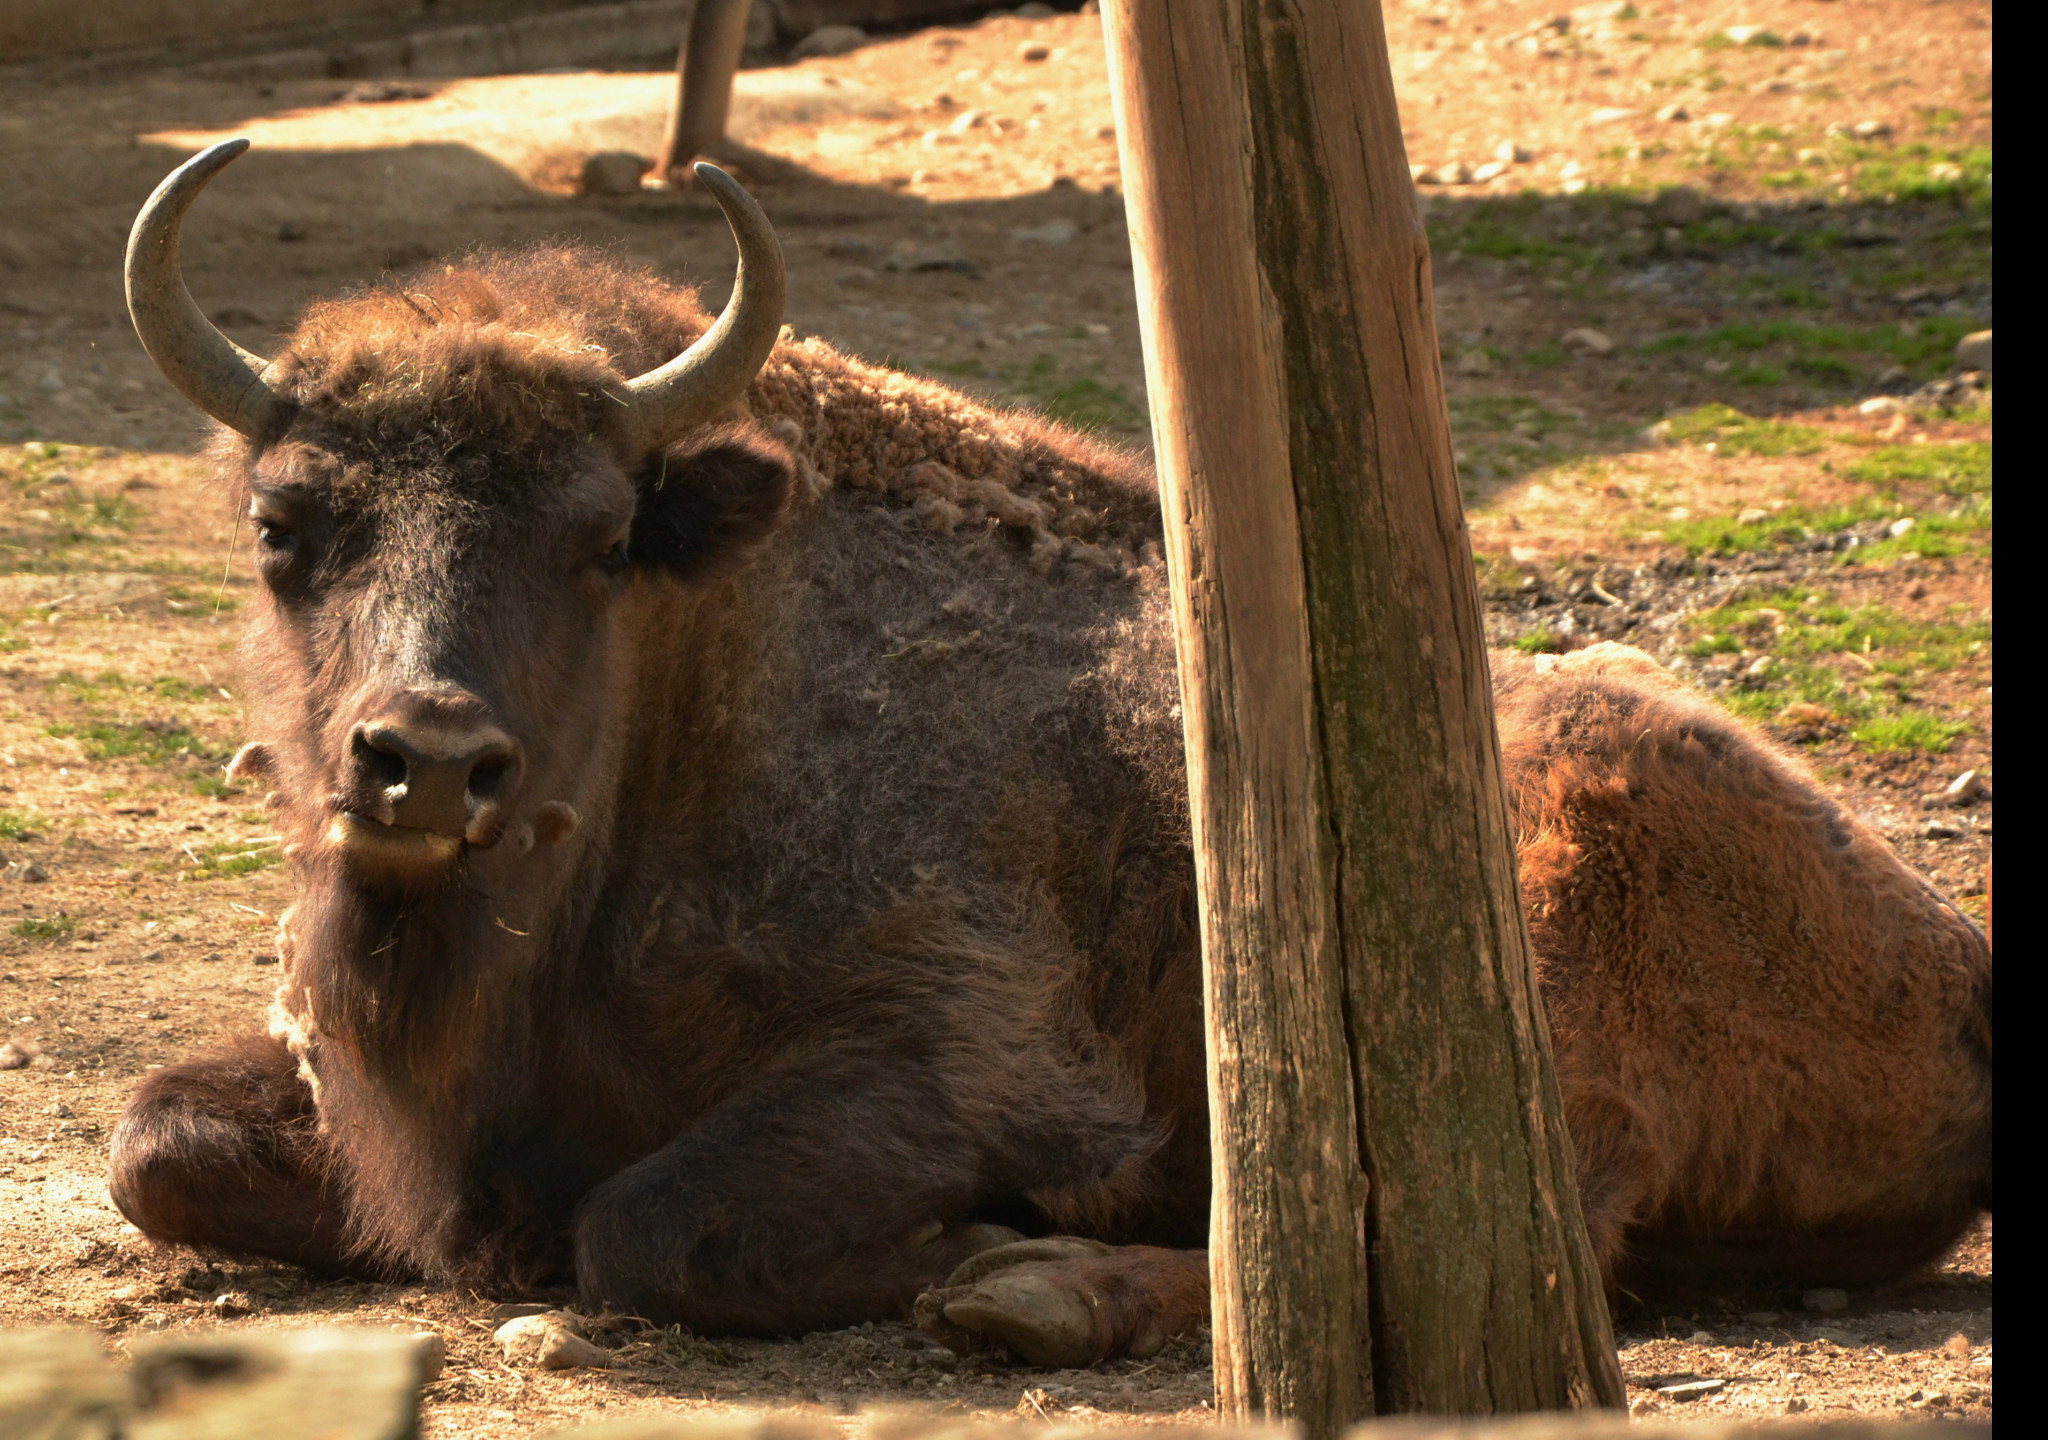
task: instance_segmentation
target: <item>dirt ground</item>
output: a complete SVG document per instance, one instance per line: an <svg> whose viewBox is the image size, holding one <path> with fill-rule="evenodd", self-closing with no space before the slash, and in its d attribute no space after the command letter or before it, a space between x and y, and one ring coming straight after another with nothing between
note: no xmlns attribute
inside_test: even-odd
<svg viewBox="0 0 2048 1440"><path fill-rule="evenodd" d="M44 1054L0 1083L0 1324L79 1322L120 1337L171 1326L361 1323L438 1330L451 1358L429 1393L429 1435L505 1435L625 1410L797 1406L838 1414L900 1401L1115 1424L1207 1413L1208 1348L1057 1374L957 1359L893 1325L777 1343L618 1335L613 1368L552 1373L506 1366L491 1339L493 1296L340 1283L151 1248L114 1213L102 1183L105 1137L139 1075L258 1019L275 979L271 931L286 890L259 800L219 778L241 730L231 649L251 576L196 450L199 425L141 356L122 311L118 258L136 206L175 161L203 142L244 133L257 147L213 186L188 226L185 269L200 305L245 346L265 348L307 300L464 248L574 236L725 293L730 242L708 201L659 190L603 200L569 194L584 154L619 147L651 155L670 83L664 74L545 74L443 82L234 84L119 71L49 80L21 69L0 84L0 708L0 1029ZM1967 911L1988 919L1991 750L1990 389L1953 380L1955 339L1990 325L1990 6L1910 0L1698 0L1582 6L1436 1L1388 5L1406 132L1436 250L1439 322L1476 549L1496 642L1544 651L1611 637L1640 645L1808 755L1829 784ZM1143 443L1144 387L1099 22L1070 14L909 33L849 54L742 74L733 133L762 154L742 167L785 238L797 330ZM1638 1414L1990 1417L1992 1240L1988 1220L1935 1272L1820 1312L1793 1296L1741 1296L1687 1310L1621 1309L1622 1358ZM1928 800L1960 780L1960 805Z"/></svg>

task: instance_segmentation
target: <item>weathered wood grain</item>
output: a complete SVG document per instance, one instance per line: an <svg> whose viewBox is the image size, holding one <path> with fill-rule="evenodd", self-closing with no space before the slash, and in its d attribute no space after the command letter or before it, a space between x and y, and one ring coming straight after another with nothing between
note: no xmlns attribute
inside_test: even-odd
<svg viewBox="0 0 2048 1440"><path fill-rule="evenodd" d="M1418 1411L1489 1413L1620 1404L1623 1393L1597 1273L1585 1238L1516 887L1476 584L1456 483L1435 335L1428 250L1408 177L1378 7L1369 0L1108 0L1104 3L1174 589L1208 986L1217 1189L1213 1245L1219 1412L1287 1416L1319 1440L1364 1414Z"/></svg>

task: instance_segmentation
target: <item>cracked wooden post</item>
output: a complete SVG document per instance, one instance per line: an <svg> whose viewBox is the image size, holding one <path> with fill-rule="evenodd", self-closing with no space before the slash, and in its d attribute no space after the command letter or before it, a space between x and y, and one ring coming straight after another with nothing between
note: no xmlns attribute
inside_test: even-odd
<svg viewBox="0 0 2048 1440"><path fill-rule="evenodd" d="M1380 11L1371 0L1104 0L1174 595L1207 974L1216 1188L1212 1252L1218 1406L1221 1418L1288 1417L1322 1440L1362 1415L1423 1411L1472 1414L1622 1405L1624 1395L1597 1269L1587 1240L1521 913L1474 571L1458 493L1433 318L1430 261L1404 154Z"/></svg>

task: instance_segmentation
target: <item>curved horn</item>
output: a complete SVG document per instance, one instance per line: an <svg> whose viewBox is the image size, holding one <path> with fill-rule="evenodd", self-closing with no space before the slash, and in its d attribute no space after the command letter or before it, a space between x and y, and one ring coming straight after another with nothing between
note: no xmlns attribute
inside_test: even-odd
<svg viewBox="0 0 2048 1440"><path fill-rule="evenodd" d="M695 175L723 208L739 249L738 269L731 298L717 322L675 360L626 382L635 435L647 450L654 450L722 412L740 397L767 360L780 333L787 286L781 248L766 215L733 178L715 166L701 162L694 166Z"/></svg>
<svg viewBox="0 0 2048 1440"><path fill-rule="evenodd" d="M207 320L190 297L179 268L180 229L186 212L206 183L248 148L247 139L234 139L208 148L175 169L155 190L137 216L128 243L125 265L126 294L131 318L145 350L168 381L203 412L251 439L280 429L291 408L262 378L266 362L237 346Z"/></svg>

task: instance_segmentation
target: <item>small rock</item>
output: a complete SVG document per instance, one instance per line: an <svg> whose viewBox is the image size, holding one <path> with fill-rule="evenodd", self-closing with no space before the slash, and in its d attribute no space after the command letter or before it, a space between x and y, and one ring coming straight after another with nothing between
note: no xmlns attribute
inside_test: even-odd
<svg viewBox="0 0 2048 1440"><path fill-rule="evenodd" d="M1047 61L1051 55L1051 48L1046 43L1033 41L1020 45L1018 55L1020 60L1033 63Z"/></svg>
<svg viewBox="0 0 2048 1440"><path fill-rule="evenodd" d="M1851 132L1856 138L1871 139L1892 135L1892 128L1888 123L1874 120L1867 120L1851 126Z"/></svg>
<svg viewBox="0 0 2048 1440"><path fill-rule="evenodd" d="M1787 1399L1784 1404L1783 1410L1786 1415L1804 1413L1808 1407L1807 1401L1801 1397L1795 1396Z"/></svg>
<svg viewBox="0 0 2048 1440"><path fill-rule="evenodd" d="M1496 371L1496 361L1483 349L1476 348L1465 351L1454 364L1455 372L1462 375L1474 376L1489 375Z"/></svg>
<svg viewBox="0 0 2048 1440"><path fill-rule="evenodd" d="M47 1109L46 1113L54 1118L63 1119L75 1118L75 1113L63 1101L59 1100L52 1103Z"/></svg>
<svg viewBox="0 0 2048 1440"><path fill-rule="evenodd" d="M1599 330L1588 327L1580 327L1567 332L1560 337L1560 344L1567 350L1576 353L1603 356L1613 352L1614 344L1611 338Z"/></svg>
<svg viewBox="0 0 2048 1440"><path fill-rule="evenodd" d="M1411 164L1410 169L1411 181L1418 185L1432 185L1440 183L1438 173L1435 167L1425 165Z"/></svg>
<svg viewBox="0 0 2048 1440"><path fill-rule="evenodd" d="M1502 141L1495 151L1495 159L1506 164L1528 164L1535 158L1535 152L1531 147L1512 141Z"/></svg>
<svg viewBox="0 0 2048 1440"><path fill-rule="evenodd" d="M1952 840L1961 838L1964 832L1955 826L1936 820L1930 820L1923 823L1917 832L1920 838L1935 840Z"/></svg>
<svg viewBox="0 0 2048 1440"><path fill-rule="evenodd" d="M1939 793L1940 803L1953 807L1965 807L1981 799L1990 799L1990 792L1978 769L1973 768L1962 773Z"/></svg>
<svg viewBox="0 0 2048 1440"><path fill-rule="evenodd" d="M42 1056L42 1051L35 1042L24 1037L16 1037L0 1045L0 1072L30 1067L36 1059Z"/></svg>
<svg viewBox="0 0 2048 1440"><path fill-rule="evenodd" d="M1636 113L1631 107L1600 107L1592 111L1589 117L1590 123L1600 125L1626 118Z"/></svg>
<svg viewBox="0 0 2048 1440"><path fill-rule="evenodd" d="M581 1320L560 1310L508 1320L493 1332L509 1361L539 1364L541 1368L553 1370L575 1368L609 1368L612 1358L609 1351L575 1333L582 1328Z"/></svg>
<svg viewBox="0 0 2048 1440"><path fill-rule="evenodd" d="M403 1324L394 1324L391 1328L396 1332L407 1335L415 1345L415 1355L422 1384L429 1383L440 1376L445 1368L446 1358L446 1342L440 1334L432 1330L416 1331Z"/></svg>
<svg viewBox="0 0 2048 1440"><path fill-rule="evenodd" d="M955 135L962 135L971 129L985 127L990 113L983 108L969 108L953 119L945 129Z"/></svg>
<svg viewBox="0 0 2048 1440"><path fill-rule="evenodd" d="M1633 1418L1642 1418L1657 1413L1661 1408L1655 1399L1648 1396L1639 1396L1629 1404L1629 1415Z"/></svg>
<svg viewBox="0 0 2048 1440"><path fill-rule="evenodd" d="M1802 1307L1809 1312L1826 1314L1837 1313L1847 1309L1848 1297L1844 1289L1831 1287L1821 1287L1804 1291L1801 1296Z"/></svg>
<svg viewBox="0 0 2048 1440"><path fill-rule="evenodd" d="M247 1315L254 1307L254 1303L248 1294L238 1291L223 1291L215 1296L211 1303L211 1307L216 1314L225 1317Z"/></svg>
<svg viewBox="0 0 2048 1440"><path fill-rule="evenodd" d="M51 877L49 872L39 864L31 862L21 868L18 878L26 883L47 883Z"/></svg>
<svg viewBox="0 0 2048 1440"><path fill-rule="evenodd" d="M1915 517L1906 516L1892 523L1888 528L1888 534L1893 538L1901 538L1907 534L1915 527L1916 521Z"/></svg>
<svg viewBox="0 0 2048 1440"><path fill-rule="evenodd" d="M1052 245L1064 245L1072 243L1078 236L1078 226L1071 220L1057 219L1035 227L1024 227L1011 230L1009 239L1019 242Z"/></svg>
<svg viewBox="0 0 2048 1440"><path fill-rule="evenodd" d="M618 196L635 195L640 193L642 178L651 167L651 161L633 152L611 151L591 155L584 162L581 177L582 194L600 196Z"/></svg>
<svg viewBox="0 0 2048 1440"><path fill-rule="evenodd" d="M1751 507L1738 512L1737 523L1741 525L1759 524L1769 519L1769 512L1761 508Z"/></svg>
<svg viewBox="0 0 2048 1440"><path fill-rule="evenodd" d="M1897 398L1890 396L1877 396L1866 400L1857 405L1858 413L1865 416L1886 416L1902 412L1906 408Z"/></svg>
<svg viewBox="0 0 2048 1440"><path fill-rule="evenodd" d="M1660 225L1681 227L1694 224L1705 218L1709 208L1706 199L1698 191L1686 186L1677 186L1662 191L1649 205L1649 215Z"/></svg>
<svg viewBox="0 0 2048 1440"><path fill-rule="evenodd" d="M1472 171L1471 178L1473 183L1487 183L1505 173L1509 167L1507 163L1499 161L1491 161L1478 166Z"/></svg>
<svg viewBox="0 0 2048 1440"><path fill-rule="evenodd" d="M1454 161L1438 168L1439 183L1447 185L1461 185L1471 183L1473 179L1473 171L1467 163L1462 161Z"/></svg>
<svg viewBox="0 0 2048 1440"><path fill-rule="evenodd" d="M869 35L858 26L843 24L826 24L818 27L793 47L793 54L800 58L830 57L848 54L868 43Z"/></svg>
<svg viewBox="0 0 2048 1440"><path fill-rule="evenodd" d="M1992 372L1992 331L1988 329L1968 334L1957 342L1955 358L1958 369L1981 371L1988 375Z"/></svg>
<svg viewBox="0 0 2048 1440"><path fill-rule="evenodd" d="M1687 107L1680 103L1674 103L1656 110L1654 118L1661 122L1670 123L1682 123L1691 120L1690 112Z"/></svg>
<svg viewBox="0 0 2048 1440"><path fill-rule="evenodd" d="M1658 1387L1656 1394L1666 1399L1680 1403L1689 1403L1720 1392L1726 1388L1726 1381L1722 1379L1705 1379Z"/></svg>

